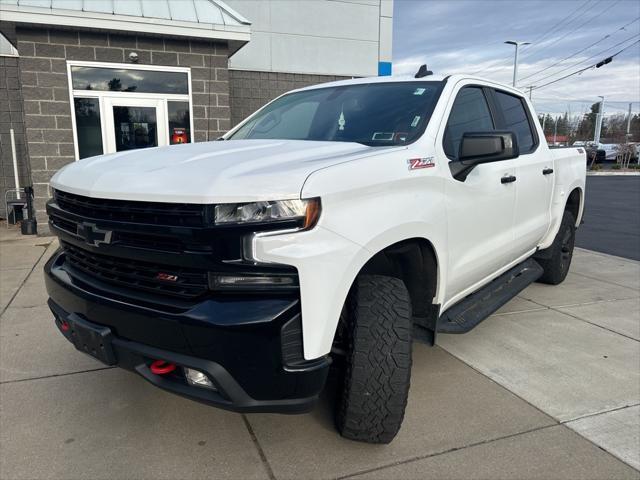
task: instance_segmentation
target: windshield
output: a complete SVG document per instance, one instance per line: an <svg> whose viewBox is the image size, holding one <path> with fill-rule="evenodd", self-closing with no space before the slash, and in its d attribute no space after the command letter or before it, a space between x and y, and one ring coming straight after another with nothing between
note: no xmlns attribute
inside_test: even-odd
<svg viewBox="0 0 640 480"><path fill-rule="evenodd" d="M416 140L425 129L441 90L442 82L421 82L395 82L360 84L314 89L288 94L272 102L228 138L231 139L278 139L355 142L371 146L404 145Z"/></svg>

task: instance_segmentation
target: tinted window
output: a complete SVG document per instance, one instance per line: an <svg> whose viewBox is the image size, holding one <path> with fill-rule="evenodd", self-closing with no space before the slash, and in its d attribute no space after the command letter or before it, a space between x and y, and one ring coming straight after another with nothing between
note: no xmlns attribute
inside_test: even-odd
<svg viewBox="0 0 640 480"><path fill-rule="evenodd" d="M443 147L448 157L453 158L457 158L461 140L464 133L469 132L477 132L490 131L494 130L494 126L489 108L483 92L481 88L473 87L466 87L459 92L456 98L450 114L444 136Z"/></svg>
<svg viewBox="0 0 640 480"><path fill-rule="evenodd" d="M95 98L74 98L74 104L78 145L78 151L80 159L103 154L102 136L100 114L99 99Z"/></svg>
<svg viewBox="0 0 640 480"><path fill-rule="evenodd" d="M512 131L516 134L520 151L524 153L531 151L535 144L535 138L532 131L528 116L527 116L524 104L521 98L500 91L496 91L496 95L497 103L503 114L505 122L504 129L508 131Z"/></svg>
<svg viewBox="0 0 640 480"><path fill-rule="evenodd" d="M188 94L188 73L129 69L119 68L121 69L78 66L71 67L73 90L94 90L105 91L180 94Z"/></svg>
<svg viewBox="0 0 640 480"><path fill-rule="evenodd" d="M169 128L170 144L188 143L191 141L190 128L189 102L184 101L169 101L167 104Z"/></svg>
<svg viewBox="0 0 640 480"><path fill-rule="evenodd" d="M391 82L350 85L315 89L287 94L268 105L251 120L242 126L230 139L286 139L355 142L373 146L399 145L409 143L420 136L428 122L441 88L441 82Z"/></svg>

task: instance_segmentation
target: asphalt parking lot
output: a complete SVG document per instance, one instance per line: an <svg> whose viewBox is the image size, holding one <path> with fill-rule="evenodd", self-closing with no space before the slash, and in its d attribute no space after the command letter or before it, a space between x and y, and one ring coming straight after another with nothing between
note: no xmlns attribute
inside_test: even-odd
<svg viewBox="0 0 640 480"><path fill-rule="evenodd" d="M356 443L340 438L332 426L330 390L314 412L303 416L239 415L207 407L156 389L132 373L106 367L78 352L57 332L47 307L41 267L57 246L50 238L24 237L0 227L0 478L5 479L108 479L133 478L300 479L347 478L406 479L449 478L640 479L640 262L578 249L570 275L563 285L556 287L535 284L466 336L441 335L434 349L416 343L409 404L403 428L393 444L385 446Z"/></svg>
<svg viewBox="0 0 640 480"><path fill-rule="evenodd" d="M587 176L584 223L578 231L576 238L576 244L580 247L636 260L640 260L640 176Z"/></svg>

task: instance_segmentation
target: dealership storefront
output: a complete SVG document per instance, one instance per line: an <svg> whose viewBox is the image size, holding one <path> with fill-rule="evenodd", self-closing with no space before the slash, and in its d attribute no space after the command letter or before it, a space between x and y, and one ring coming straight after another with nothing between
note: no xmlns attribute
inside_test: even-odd
<svg viewBox="0 0 640 480"><path fill-rule="evenodd" d="M88 157L150 147L216 140L243 118L285 91L318 83L356 76L377 75L390 59L392 0L282 2L277 0L199 0L195 2L176 0L128 0L122 3L103 0L60 2L53 0L1 0L0 13L0 197L16 185L11 151L15 144L19 186L34 186L36 214L41 234L46 232L45 204L51 194L49 180L63 166ZM4 202L0 202L0 218L7 218Z"/></svg>

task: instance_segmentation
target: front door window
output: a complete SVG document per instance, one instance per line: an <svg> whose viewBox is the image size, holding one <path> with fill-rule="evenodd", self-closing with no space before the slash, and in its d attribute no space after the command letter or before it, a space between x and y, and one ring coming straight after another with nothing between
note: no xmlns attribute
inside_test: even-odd
<svg viewBox="0 0 640 480"><path fill-rule="evenodd" d="M115 150L119 151L152 147L158 146L158 134L156 108L148 107L114 106L113 111L115 134Z"/></svg>
<svg viewBox="0 0 640 480"><path fill-rule="evenodd" d="M101 123L100 107L98 98L74 98L74 108L77 136L79 157L84 158L104 154L103 145Z"/></svg>
<svg viewBox="0 0 640 480"><path fill-rule="evenodd" d="M168 120L169 126L170 144L178 144L191 142L190 117L189 102L171 101L168 104Z"/></svg>

